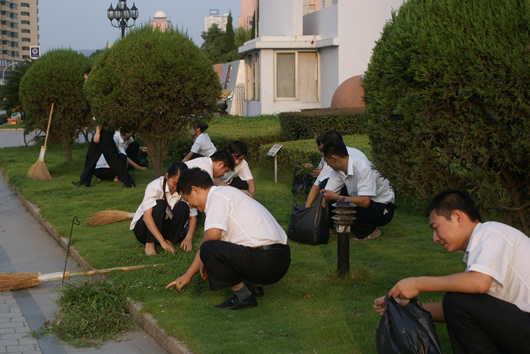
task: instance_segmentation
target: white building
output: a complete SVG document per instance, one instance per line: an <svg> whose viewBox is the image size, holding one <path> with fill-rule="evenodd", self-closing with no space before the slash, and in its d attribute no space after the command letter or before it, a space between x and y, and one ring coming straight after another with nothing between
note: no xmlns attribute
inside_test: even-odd
<svg viewBox="0 0 530 354"><path fill-rule="evenodd" d="M245 57L245 100L243 106L244 115L249 116L299 110L307 108L325 108L330 106L334 92L341 83L354 76L361 75L366 71L375 43L380 37L384 24L391 16L392 9L398 9L404 0L327 0L321 3L326 7L303 17L303 0L268 0L259 2L258 17L259 37L245 43L239 50Z"/></svg>
<svg viewBox="0 0 530 354"><path fill-rule="evenodd" d="M168 20L166 14L162 11L158 11L154 14L153 19L150 19L149 24L154 28L164 31L168 28L172 28L172 26L171 21Z"/></svg>
<svg viewBox="0 0 530 354"><path fill-rule="evenodd" d="M207 32L210 27L214 24L216 24L220 30L225 31L228 20L228 14L220 15L219 14L219 10L217 9L210 9L209 16L205 18L205 31Z"/></svg>

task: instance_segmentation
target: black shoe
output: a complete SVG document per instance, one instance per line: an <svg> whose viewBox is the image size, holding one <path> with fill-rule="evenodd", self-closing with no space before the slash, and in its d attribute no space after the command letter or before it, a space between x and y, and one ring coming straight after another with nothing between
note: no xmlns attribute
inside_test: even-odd
<svg viewBox="0 0 530 354"><path fill-rule="evenodd" d="M263 287L257 284L246 281L244 281L245 286L247 287L254 297L261 297L264 295L264 291Z"/></svg>
<svg viewBox="0 0 530 354"><path fill-rule="evenodd" d="M83 186L90 187L90 184L84 183L80 181L78 182L72 182L72 185L77 186Z"/></svg>
<svg viewBox="0 0 530 354"><path fill-rule="evenodd" d="M256 299L253 294L248 296L248 297L241 301L238 298L235 294L232 294L227 300L220 304L214 306L217 308L222 309L233 309L231 310L250 308L257 307L258 304Z"/></svg>
<svg viewBox="0 0 530 354"><path fill-rule="evenodd" d="M124 183L122 186L122 188L132 188L136 187L134 183L126 184Z"/></svg>

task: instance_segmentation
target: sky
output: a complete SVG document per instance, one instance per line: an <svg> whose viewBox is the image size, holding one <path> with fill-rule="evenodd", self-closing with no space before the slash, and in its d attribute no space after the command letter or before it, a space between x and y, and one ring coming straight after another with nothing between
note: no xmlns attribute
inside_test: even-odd
<svg viewBox="0 0 530 354"><path fill-rule="evenodd" d="M121 37L121 29L112 27L110 21L107 17L107 11L111 5L115 8L118 1L100 0L38 0L39 16L39 29L41 53L57 48L70 48L76 50L84 50L101 49L108 43L112 43ZM166 13L167 19L171 21L172 25L180 29L184 29L197 45L202 44L201 34L204 30L204 18L209 16L209 9L219 9L220 15L232 11L233 25L236 26L240 11L240 0L127 0L127 6L131 8L135 4L139 11L139 17L136 21L136 25L147 23L152 19L155 13L160 10Z"/></svg>

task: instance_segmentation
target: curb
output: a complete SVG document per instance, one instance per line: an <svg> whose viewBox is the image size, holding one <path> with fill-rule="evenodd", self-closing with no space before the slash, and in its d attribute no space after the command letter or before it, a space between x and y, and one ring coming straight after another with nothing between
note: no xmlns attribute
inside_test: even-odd
<svg viewBox="0 0 530 354"><path fill-rule="evenodd" d="M160 346L171 354L183 354L194 353L175 337L167 335L164 329L158 327L157 320L150 314L145 312L141 313L142 308L142 304L138 302L132 302L129 306L129 312L136 317L136 321ZM39 208L26 199L24 197L18 189L11 187L16 193L18 198L28 211L43 227L52 238L66 251L68 248L68 239L59 237L54 228L50 223L41 217ZM82 269L93 270L93 268L81 257L76 249L69 247L69 254L78 264ZM7 177L0 167L0 172L8 185Z"/></svg>

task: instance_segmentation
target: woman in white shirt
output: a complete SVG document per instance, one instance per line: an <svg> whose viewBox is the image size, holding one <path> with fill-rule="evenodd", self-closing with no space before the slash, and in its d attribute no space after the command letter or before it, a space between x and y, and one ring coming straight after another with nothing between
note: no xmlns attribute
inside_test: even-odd
<svg viewBox="0 0 530 354"><path fill-rule="evenodd" d="M185 162L198 157L209 157L218 150L215 147L208 135L205 131L208 127L208 123L199 121L195 121L190 125L190 130L191 136L194 142L189 153L184 158L182 161Z"/></svg>
<svg viewBox="0 0 530 354"><path fill-rule="evenodd" d="M182 162L174 162L168 169L165 175L158 178L151 182L147 185L142 203L140 204L131 223L130 228L134 233L138 241L145 245L145 255L156 255L155 244L158 244L165 250L175 253L173 244L177 243L181 243L180 247L187 252L191 251L192 247L191 241L196 225L196 217L197 213L195 209L190 209L188 204L182 200L180 195L176 190L177 183L182 171L188 168L186 164ZM184 236L183 231L189 221L188 230Z"/></svg>

